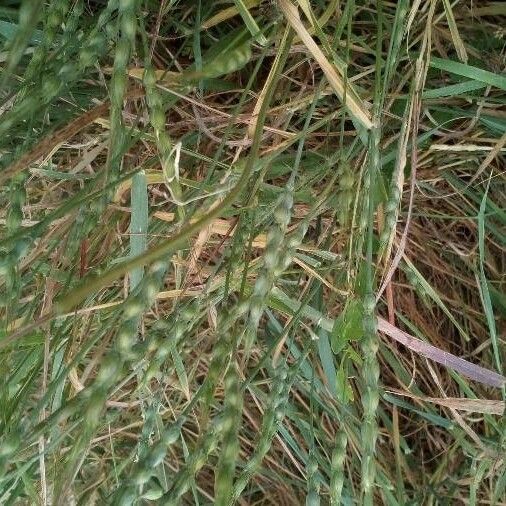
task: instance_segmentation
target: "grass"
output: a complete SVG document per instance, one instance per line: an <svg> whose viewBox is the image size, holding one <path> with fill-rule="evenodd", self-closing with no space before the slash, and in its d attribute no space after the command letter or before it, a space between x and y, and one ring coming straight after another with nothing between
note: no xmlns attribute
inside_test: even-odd
<svg viewBox="0 0 506 506"><path fill-rule="evenodd" d="M386 504L506 504L505 359L506 272L505 153L506 146L505 9L501 3L316 0L153 1L149 0L11 0L0 6L0 355L0 504Z"/></svg>

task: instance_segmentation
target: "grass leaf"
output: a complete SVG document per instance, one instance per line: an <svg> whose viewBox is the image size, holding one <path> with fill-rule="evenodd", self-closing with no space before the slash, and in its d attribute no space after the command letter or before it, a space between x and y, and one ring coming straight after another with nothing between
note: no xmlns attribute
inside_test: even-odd
<svg viewBox="0 0 506 506"><path fill-rule="evenodd" d="M135 257L145 252L147 248L148 214L148 201L147 182L145 173L142 171L132 177L131 201L130 239L130 256ZM130 271L130 290L133 291L143 278L144 272L143 267L139 267Z"/></svg>
<svg viewBox="0 0 506 506"><path fill-rule="evenodd" d="M430 61L430 67L438 69L476 81L498 88L502 90L506 90L506 77L469 65L435 57L432 57Z"/></svg>

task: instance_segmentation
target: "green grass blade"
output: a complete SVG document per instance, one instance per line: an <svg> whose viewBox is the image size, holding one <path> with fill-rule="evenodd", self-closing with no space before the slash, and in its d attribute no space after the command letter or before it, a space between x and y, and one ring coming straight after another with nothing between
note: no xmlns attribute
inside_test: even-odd
<svg viewBox="0 0 506 506"><path fill-rule="evenodd" d="M267 40L262 33L255 20L249 11L248 8L244 2L244 0L234 0L235 5L245 24L253 37L257 42L263 46L267 45Z"/></svg>
<svg viewBox="0 0 506 506"><path fill-rule="evenodd" d="M485 88L488 86L486 83L478 81L471 80L464 82L429 90L425 90L422 94L422 99L435 99L443 97L451 97L466 94L478 90Z"/></svg>
<svg viewBox="0 0 506 506"><path fill-rule="evenodd" d="M480 206L478 217L478 235L479 257L479 280L480 294L489 329L493 352L496 365L498 372L502 373L503 369L499 351L498 339L494 314L485 271L485 213L487 205L487 199L490 182L489 178Z"/></svg>
<svg viewBox="0 0 506 506"><path fill-rule="evenodd" d="M433 68L445 71L457 75L492 86L502 90L506 90L506 77L479 68L474 66L468 65L450 60L440 59L442 58L432 57L430 61L430 66Z"/></svg>
<svg viewBox="0 0 506 506"><path fill-rule="evenodd" d="M146 251L147 247L148 217L148 195L146 174L142 171L133 176L132 180L131 199L130 241L130 256L135 257L142 254ZM130 271L130 290L133 291L142 279L144 272L143 265Z"/></svg>

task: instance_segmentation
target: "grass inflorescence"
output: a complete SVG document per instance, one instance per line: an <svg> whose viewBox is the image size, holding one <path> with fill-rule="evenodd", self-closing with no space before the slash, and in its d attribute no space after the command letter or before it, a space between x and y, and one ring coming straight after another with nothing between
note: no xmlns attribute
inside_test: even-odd
<svg viewBox="0 0 506 506"><path fill-rule="evenodd" d="M506 500L504 339L506 247L505 181L506 123L505 7L499 2L320 0L153 1L149 0L9 0L0 6L0 486L0 504L335 504L503 504Z"/></svg>

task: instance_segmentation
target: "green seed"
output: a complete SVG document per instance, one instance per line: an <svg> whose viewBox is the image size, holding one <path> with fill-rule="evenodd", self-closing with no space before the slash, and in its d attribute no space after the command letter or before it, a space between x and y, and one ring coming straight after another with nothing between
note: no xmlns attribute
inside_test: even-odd
<svg viewBox="0 0 506 506"><path fill-rule="evenodd" d="M143 310L144 306L141 301L136 298L132 298L125 303L124 310L124 317L127 321L135 318L141 314Z"/></svg>
<svg viewBox="0 0 506 506"><path fill-rule="evenodd" d="M137 486L141 486L148 482L152 475L152 474L151 470L147 469L141 469L143 470L139 470L134 474L132 482Z"/></svg>
<svg viewBox="0 0 506 506"><path fill-rule="evenodd" d="M344 464L346 456L347 436L344 430L339 430L336 436L335 446L332 454L331 473L331 480L330 493L332 506L336 506L341 504L341 497L344 480Z"/></svg>
<svg viewBox="0 0 506 506"><path fill-rule="evenodd" d="M276 222L280 227L285 228L287 227L291 219L291 207L292 206L288 207L284 201L276 207L274 213L274 218Z"/></svg>
<svg viewBox="0 0 506 506"><path fill-rule="evenodd" d="M312 490L307 494L306 499L306 503L305 501L306 506L319 506L320 504L320 499L319 495L316 490Z"/></svg>
<svg viewBox="0 0 506 506"><path fill-rule="evenodd" d="M150 120L152 125L155 130L163 130L165 127L166 119L164 111L162 109L156 108L151 111L150 116Z"/></svg>
<svg viewBox="0 0 506 506"><path fill-rule="evenodd" d="M123 488L120 493L115 503L115 506L130 506L135 503L136 497L135 488L126 486L128 487Z"/></svg>
<svg viewBox="0 0 506 506"><path fill-rule="evenodd" d="M125 356L129 355L133 345L133 338L132 333L130 328L124 325L120 329L116 338L116 347L122 356Z"/></svg>
<svg viewBox="0 0 506 506"><path fill-rule="evenodd" d="M166 430L163 434L163 441L165 445L169 446L175 443L179 437L181 432L181 426L182 425L178 424L177 425L173 425L170 429Z"/></svg>
<svg viewBox="0 0 506 506"><path fill-rule="evenodd" d="M254 294L259 296L261 297L265 296L268 292L270 283L265 272L262 272L257 278L254 288Z"/></svg>
<svg viewBox="0 0 506 506"><path fill-rule="evenodd" d="M131 11L134 9L136 0L119 0L119 4L118 6L120 11L124 12Z"/></svg>
<svg viewBox="0 0 506 506"><path fill-rule="evenodd" d="M135 17L122 17L121 27L122 33L126 38L130 40L130 44L134 43L137 27L137 23Z"/></svg>
<svg viewBox="0 0 506 506"><path fill-rule="evenodd" d="M104 385L108 385L113 383L121 369L121 364L120 357L115 353L113 352L105 358L102 362L99 373L95 381L95 386L100 387Z"/></svg>
<svg viewBox="0 0 506 506"><path fill-rule="evenodd" d="M398 202L393 200L389 200L386 205L385 207L385 211L390 214L395 212L396 211L398 206Z"/></svg>
<svg viewBox="0 0 506 506"><path fill-rule="evenodd" d="M142 498L146 500L152 501L156 501L161 498L163 494L163 490L161 486L154 482L153 482L149 484L148 489L145 493L144 491Z"/></svg>
<svg viewBox="0 0 506 506"><path fill-rule="evenodd" d="M308 474L313 475L318 471L318 464L316 460L315 459L311 459L307 467L307 470Z"/></svg>
<svg viewBox="0 0 506 506"><path fill-rule="evenodd" d="M164 445L158 445L154 448L152 450L150 454L146 460L146 465L152 469L162 463L165 458L167 451L166 446L167 444L164 439Z"/></svg>
<svg viewBox="0 0 506 506"><path fill-rule="evenodd" d="M90 392L90 397L86 407L84 418L85 423L89 426L94 427L97 422L100 418L102 413L105 401L106 392L100 388Z"/></svg>
<svg viewBox="0 0 506 506"><path fill-rule="evenodd" d="M46 76L43 81L42 86L42 95L48 104L53 98L57 96L61 88L62 84L61 80L53 76Z"/></svg>
<svg viewBox="0 0 506 506"><path fill-rule="evenodd" d="M352 188L354 183L354 179L353 174L351 170L347 170L342 176L340 180L340 185L344 190L348 190Z"/></svg>

